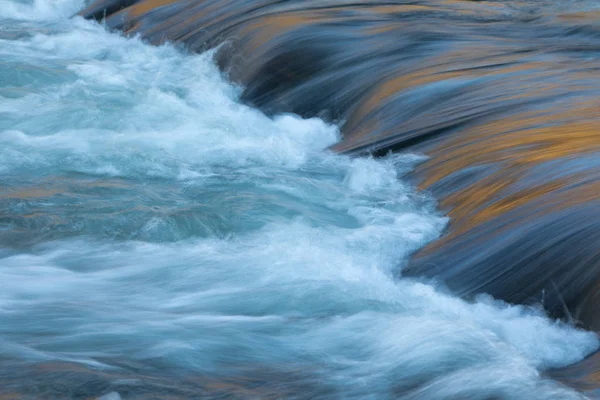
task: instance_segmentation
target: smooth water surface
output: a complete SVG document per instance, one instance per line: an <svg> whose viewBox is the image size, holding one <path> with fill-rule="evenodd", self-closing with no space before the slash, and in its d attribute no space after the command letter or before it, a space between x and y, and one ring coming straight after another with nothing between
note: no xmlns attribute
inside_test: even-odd
<svg viewBox="0 0 600 400"><path fill-rule="evenodd" d="M410 253L439 236L447 221L426 194L417 194L401 177L424 157L405 153L380 159L353 159L325 150L339 139L337 127L287 114L270 118L238 102L239 89L224 81L213 62L211 53L189 56L169 46L154 47L107 32L102 26L70 16L83 6L80 1L38 1L31 3L0 1L0 375L0 394L18 393L40 398L87 398L117 391L125 398L207 397L423 399L578 398L578 394L542 377L544 370L576 362L598 347L597 336L548 319L537 309L506 305L485 296L470 304L427 284L396 278Z"/></svg>

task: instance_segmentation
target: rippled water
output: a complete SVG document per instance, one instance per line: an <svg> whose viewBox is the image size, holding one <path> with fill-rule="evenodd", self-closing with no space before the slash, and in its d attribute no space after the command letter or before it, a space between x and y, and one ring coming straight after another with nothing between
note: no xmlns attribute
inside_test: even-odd
<svg viewBox="0 0 600 400"><path fill-rule="evenodd" d="M317 119L304 120L288 114L270 118L237 102L240 90L224 81L210 55L188 56L169 46L153 47L106 32L102 26L69 17L82 6L81 1L38 1L31 3L0 1L0 374L0 394L17 393L42 398L84 398L117 391L125 398L203 397L456 399L461 398L578 398L578 394L542 377L544 370L576 362L598 347L597 336L548 319L537 309L507 305L482 296L476 303L466 303L431 285L396 278L408 254L440 235L446 221L426 195L416 193L401 177L423 157L406 153L381 159L353 159L324 150L338 140L338 129Z"/></svg>

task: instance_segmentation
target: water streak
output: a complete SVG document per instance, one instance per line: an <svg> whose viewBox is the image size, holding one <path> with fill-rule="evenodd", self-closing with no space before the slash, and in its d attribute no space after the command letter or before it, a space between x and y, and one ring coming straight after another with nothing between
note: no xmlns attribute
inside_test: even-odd
<svg viewBox="0 0 600 400"><path fill-rule="evenodd" d="M319 120L283 114L270 117L239 102L243 89L225 82L213 60L213 53L186 55L169 45L154 47L109 33L102 26L80 19L67 19L80 3L38 1L31 4L9 2L0 7L0 20L12 29L0 31L0 268L0 394L39 398L84 398L118 391L124 398L260 397L269 398L482 398L579 398L579 394L543 377L543 371L580 360L599 346L596 335L547 318L540 308L508 305L484 295L469 303L431 285L397 277L410 254L438 236L447 222L427 195L419 194L402 177L425 157L410 154L354 159L326 150L339 140L338 128Z"/></svg>

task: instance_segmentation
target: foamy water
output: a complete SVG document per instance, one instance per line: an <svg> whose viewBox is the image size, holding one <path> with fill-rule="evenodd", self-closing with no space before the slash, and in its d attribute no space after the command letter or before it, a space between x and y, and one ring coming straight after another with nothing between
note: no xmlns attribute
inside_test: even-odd
<svg viewBox="0 0 600 400"><path fill-rule="evenodd" d="M102 26L69 17L81 7L81 1L39 1L32 3L0 2L0 349L2 366L16 369L54 360L80 363L90 369L183 376L236 379L266 371L278 371L265 381L282 382L293 398L404 398L411 399L490 398L576 398L580 395L543 378L543 370L577 362L599 346L595 335L549 319L537 309L507 305L484 296L470 304L427 284L397 278L409 254L440 235L446 221L426 195L417 193L401 177L423 158L405 153L381 159L350 159L325 150L339 138L338 129L317 119L305 120L288 114L270 118L237 102L239 90L225 81L212 61L212 53L188 56L168 46L156 48L106 32Z"/></svg>

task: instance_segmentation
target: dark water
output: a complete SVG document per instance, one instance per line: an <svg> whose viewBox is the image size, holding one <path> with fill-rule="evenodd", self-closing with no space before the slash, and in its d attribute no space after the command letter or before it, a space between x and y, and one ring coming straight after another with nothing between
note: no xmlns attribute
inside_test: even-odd
<svg viewBox="0 0 600 400"><path fill-rule="evenodd" d="M600 108L600 28L597 2L351 1L182 0L99 1L82 13L104 21L102 25L71 16L86 6L79 1L0 1L0 398L167 398L570 399L593 394L596 358L580 361L598 348L595 300L599 264L598 203ZM131 38L108 32L123 29Z"/></svg>

